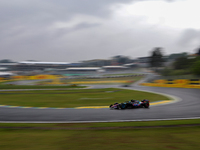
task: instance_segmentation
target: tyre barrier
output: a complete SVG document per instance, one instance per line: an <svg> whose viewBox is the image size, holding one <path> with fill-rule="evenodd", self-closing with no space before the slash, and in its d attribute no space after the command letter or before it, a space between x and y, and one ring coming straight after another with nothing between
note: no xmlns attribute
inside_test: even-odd
<svg viewBox="0 0 200 150"><path fill-rule="evenodd" d="M177 79L175 80L169 79L167 80L156 80L152 82L154 83L142 83L139 85L148 86L163 87L181 88L200 88L200 79Z"/></svg>

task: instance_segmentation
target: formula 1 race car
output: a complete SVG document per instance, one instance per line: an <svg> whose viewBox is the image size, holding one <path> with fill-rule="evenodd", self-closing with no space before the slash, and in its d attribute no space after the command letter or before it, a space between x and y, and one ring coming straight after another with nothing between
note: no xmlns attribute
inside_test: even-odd
<svg viewBox="0 0 200 150"><path fill-rule="evenodd" d="M110 105L110 109L124 109L139 108L149 108L150 104L149 105L150 101L145 99L141 101L141 102L137 100L125 101L127 102L121 103L115 103Z"/></svg>

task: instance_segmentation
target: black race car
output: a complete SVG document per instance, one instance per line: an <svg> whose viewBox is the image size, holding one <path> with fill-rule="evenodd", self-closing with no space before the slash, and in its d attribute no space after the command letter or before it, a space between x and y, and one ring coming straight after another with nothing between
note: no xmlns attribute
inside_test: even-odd
<svg viewBox="0 0 200 150"><path fill-rule="evenodd" d="M124 109L139 108L149 108L150 104L150 101L145 99L141 101L135 100L128 101L121 103L115 103L110 105L110 109Z"/></svg>

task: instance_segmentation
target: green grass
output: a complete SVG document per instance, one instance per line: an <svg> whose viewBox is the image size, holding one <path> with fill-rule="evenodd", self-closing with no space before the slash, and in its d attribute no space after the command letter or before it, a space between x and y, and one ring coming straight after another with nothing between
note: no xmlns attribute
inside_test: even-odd
<svg viewBox="0 0 200 150"><path fill-rule="evenodd" d="M69 128L73 128L75 130L83 130L81 129L82 127L84 131L85 129L83 128L92 128L90 129L109 127L143 127L147 126L151 127L160 126L164 126L175 125L173 126L183 125L200 124L200 119L189 119L187 120L176 120L154 121L149 121L123 122L118 122L96 123L50 123L52 124L44 123L40 124L36 123L0 123L0 128L3 127L9 127L13 128L22 127L31 127L29 128L36 127L48 127L53 129L58 127L61 129Z"/></svg>
<svg viewBox="0 0 200 150"><path fill-rule="evenodd" d="M166 150L173 149L181 149L186 150L195 149L199 149L200 147L199 143L200 139L200 126L190 127L182 127L178 126L176 127L158 128L160 127L140 129L138 128L133 129L129 128L121 128L127 126L131 127L140 125L149 126L149 124L154 125L175 125L190 124L199 123L200 120L181 120L179 121L137 122L111 123L95 123L73 124L0 124L0 134L1 132L0 141L0 148L3 150L8 150L12 149L19 150L43 150L47 149L56 150L81 150L79 149L86 150L90 149L101 150L108 150L113 149L120 150L122 149L127 150L131 150L135 149L140 150L158 150L162 149ZM101 127L120 127L116 128L104 129ZM18 128L16 127L25 127L23 128Z"/></svg>
<svg viewBox="0 0 200 150"><path fill-rule="evenodd" d="M131 84L143 78L142 76L138 76L134 77L122 77L112 78L88 79L69 79L61 80L60 82L64 84L58 85L51 85L50 86L49 81L39 81L35 83L39 84L41 85L16 85L12 84L10 85L4 83L8 83L11 81L1 82L0 83L0 89L33 89L56 88L83 88L86 86L73 86L68 84L72 84L72 82L80 82L85 81L92 82L89 84ZM109 83L91 83L96 81L116 81L116 83L111 82ZM119 80L129 81L133 81L130 83L118 83Z"/></svg>
<svg viewBox="0 0 200 150"><path fill-rule="evenodd" d="M97 81L119 81L120 80L131 81L135 82L143 78L142 76L138 76L134 77L120 77L112 78L114 77L110 78L103 78L97 79L99 78L95 79L68 79L61 81L64 82L68 83L75 82L89 81L87 82L94 81L92 82ZM121 84L119 83L114 83L117 84ZM102 82L102 84L106 84L104 83ZM123 84L125 83L120 83ZM96 82L95 84L97 84Z"/></svg>
<svg viewBox="0 0 200 150"><path fill-rule="evenodd" d="M46 85L47 86L43 85L14 85L0 84L0 89L50 89L59 88L59 89L63 88L61 89L66 88L84 88L87 86L78 86L64 85L57 86L53 85L48 85L50 86Z"/></svg>
<svg viewBox="0 0 200 150"><path fill-rule="evenodd" d="M84 106L108 106L113 103L127 101L133 99L141 100L144 99L148 99L151 101L168 100L169 98L162 95L146 92L123 89L111 88L107 88L105 89L86 89L68 90L64 90L60 91L56 90L42 91L30 91L0 92L0 104L3 105L25 106L40 107L61 107L70 108Z"/></svg>

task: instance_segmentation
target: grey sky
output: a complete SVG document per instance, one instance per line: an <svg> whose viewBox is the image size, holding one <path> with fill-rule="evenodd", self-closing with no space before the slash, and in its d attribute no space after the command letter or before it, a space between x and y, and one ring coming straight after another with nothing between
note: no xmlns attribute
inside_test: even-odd
<svg viewBox="0 0 200 150"><path fill-rule="evenodd" d="M200 23L197 16L200 12L198 6L200 0L145 0L141 1L133 0L8 0L10 1L0 0L0 59L11 59L17 61L29 60L48 61L58 61L73 62L91 59L105 59L117 55L124 55L133 58L137 57L148 56L150 51L155 47L163 47L165 54L180 52L186 52L195 53L194 49L200 46Z"/></svg>

